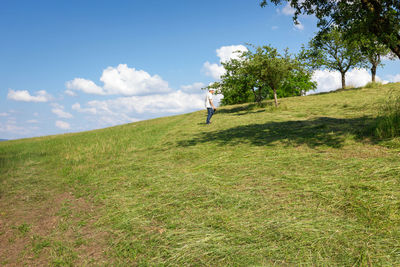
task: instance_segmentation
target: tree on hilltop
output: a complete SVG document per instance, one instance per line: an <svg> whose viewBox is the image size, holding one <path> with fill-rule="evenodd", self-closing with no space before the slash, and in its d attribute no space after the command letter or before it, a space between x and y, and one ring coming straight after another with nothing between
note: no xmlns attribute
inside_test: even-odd
<svg viewBox="0 0 400 267"><path fill-rule="evenodd" d="M359 43L344 39L341 31L337 28L333 28L326 32L324 34L314 38L309 43L309 49L305 50L303 47L302 57L309 62L309 65L316 69L320 67L325 67L329 70L335 70L340 72L341 76L342 89L346 88L346 83L345 74L352 68L365 66L366 60L362 53L361 54Z"/></svg>
<svg viewBox="0 0 400 267"><path fill-rule="evenodd" d="M391 54L391 50L384 45L380 43L377 42L376 39L367 39L364 37L363 39L362 35L359 39L359 40L361 51L365 56L368 62L369 62L369 66L371 73L372 78L372 82L375 82L377 69L379 66L383 66L382 59L383 57L387 57L390 59L394 59L395 55L394 56L392 52Z"/></svg>
<svg viewBox="0 0 400 267"><path fill-rule="evenodd" d="M311 73L300 63L298 59L292 57L286 49L282 56L276 49L269 46L255 47L253 52L251 49L242 53L239 59L235 59L222 63L226 71L221 77L221 81L211 84L206 88L213 88L225 96L222 101L223 105L243 103L251 101L251 98L260 105L263 99L274 99L275 106L278 106L278 97L285 97L305 94L305 92L316 88L315 83L311 81Z"/></svg>
<svg viewBox="0 0 400 267"><path fill-rule="evenodd" d="M283 83L289 76L292 70L294 70L296 67L295 61L291 57L286 49L284 55L278 53L277 49L273 48L269 46L264 46L262 47L257 47L254 53L249 50L247 53L249 60L249 64L251 64L256 76L261 84L265 84L272 90L273 94L274 102L276 107L278 106L278 102L277 91L282 87Z"/></svg>
<svg viewBox="0 0 400 267"><path fill-rule="evenodd" d="M258 95L255 91L256 86L256 81L251 73L247 67L248 66L247 61L243 53L239 57L239 59L232 59L226 62L222 62L222 64L225 69L225 74L221 76L221 82L216 82L213 86L219 89L219 91L225 96L221 101L223 105L237 104L249 102L251 98L251 94L253 91L254 97L258 102Z"/></svg>

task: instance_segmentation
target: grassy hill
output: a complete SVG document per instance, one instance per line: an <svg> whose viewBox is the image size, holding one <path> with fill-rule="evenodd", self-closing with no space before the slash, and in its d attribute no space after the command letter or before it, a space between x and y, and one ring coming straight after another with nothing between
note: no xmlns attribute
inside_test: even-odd
<svg viewBox="0 0 400 267"><path fill-rule="evenodd" d="M221 266L228 265L249 266L298 265L339 266L400 265L400 140L396 139L380 141L373 138L371 132L380 106L391 92L400 93L400 84L389 84L380 87L349 90L333 93L283 99L279 109L275 110L269 102L265 108L258 108L252 105L240 105L220 108L213 118L213 124L205 126L206 111L139 122L95 131L10 141L0 142L0 265L62 266L203 265Z"/></svg>

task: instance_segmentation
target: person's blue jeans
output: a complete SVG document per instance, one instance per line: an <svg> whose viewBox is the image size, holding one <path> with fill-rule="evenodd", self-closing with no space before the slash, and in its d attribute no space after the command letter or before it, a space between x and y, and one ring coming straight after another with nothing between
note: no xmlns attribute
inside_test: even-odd
<svg viewBox="0 0 400 267"><path fill-rule="evenodd" d="M207 116L206 124L210 124L211 117L212 117L214 113L214 109L212 108L207 108L208 115Z"/></svg>

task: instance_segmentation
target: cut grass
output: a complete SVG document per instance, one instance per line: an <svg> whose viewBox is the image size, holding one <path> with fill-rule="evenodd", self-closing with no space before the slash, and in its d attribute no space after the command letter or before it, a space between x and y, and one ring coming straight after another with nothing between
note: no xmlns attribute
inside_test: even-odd
<svg viewBox="0 0 400 267"><path fill-rule="evenodd" d="M204 111L146 121L83 133L0 142L0 221L0 263L13 265L43 263L62 266L78 265L208 265L218 266L235 265L249 266L294 265L343 266L400 265L399 150L394 139L382 141L374 139L373 130L378 108L384 102L389 91L400 91L399 83L377 87L342 91L334 93L282 99L279 109L250 105L240 105L220 108L214 116L212 125L204 126L205 115ZM13 250L15 255L4 249L10 237L14 238ZM25 235L15 235L21 225L30 226L21 228Z"/></svg>

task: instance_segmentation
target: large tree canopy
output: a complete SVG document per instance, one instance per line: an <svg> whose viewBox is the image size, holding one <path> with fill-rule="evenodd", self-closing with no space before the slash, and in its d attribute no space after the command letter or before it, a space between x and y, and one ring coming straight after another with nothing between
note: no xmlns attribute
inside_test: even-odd
<svg viewBox="0 0 400 267"><path fill-rule="evenodd" d="M287 2L295 9L294 19L297 23L298 16L301 14L315 15L319 20L318 24L322 32L335 25L341 28L346 34L346 38L351 39L355 33L362 34L367 38L372 37L389 48L400 59L400 0L269 0L261 0L261 6L265 6L269 2L276 4Z"/></svg>
<svg viewBox="0 0 400 267"><path fill-rule="evenodd" d="M225 67L225 74L221 76L221 81L212 84L206 87L215 89L224 96L221 103L225 105L231 104L244 103L253 100L260 104L263 99L273 98L276 106L278 106L278 97L299 96L305 94L307 91L316 89L316 84L311 81L311 72L304 67L304 63L298 58L293 58L287 51L282 55L274 48L269 46L257 47L252 46L253 50L249 47L247 52L242 52L238 59L232 59L221 64Z"/></svg>

